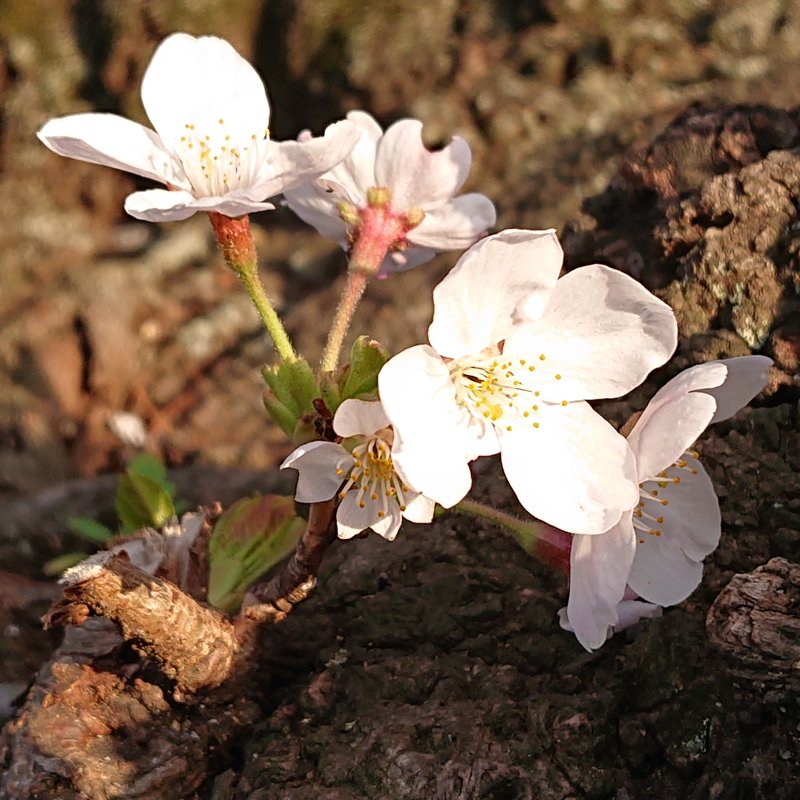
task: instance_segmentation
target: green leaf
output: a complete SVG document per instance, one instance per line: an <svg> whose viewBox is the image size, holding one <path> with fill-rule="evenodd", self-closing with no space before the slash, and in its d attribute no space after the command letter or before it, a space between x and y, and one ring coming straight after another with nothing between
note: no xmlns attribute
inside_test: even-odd
<svg viewBox="0 0 800 800"><path fill-rule="evenodd" d="M175 485L168 480L165 466L157 458L145 453L141 453L133 457L127 466L126 472L130 473L132 472L145 477L159 484L170 496L174 501L175 493Z"/></svg>
<svg viewBox="0 0 800 800"><path fill-rule="evenodd" d="M290 498L273 495L257 495L237 502L218 519L209 541L209 558L210 562L208 600L214 606L231 613L237 610L246 589L268 570L293 551L305 528L305 522L294 513L294 501Z"/></svg>
<svg viewBox="0 0 800 800"><path fill-rule="evenodd" d="M59 575L67 569L76 565L88 557L88 553L78 552L70 552L58 556L51 559L44 564L42 568L43 573L48 576L54 576Z"/></svg>
<svg viewBox="0 0 800 800"><path fill-rule="evenodd" d="M109 528L93 519L84 517L72 517L68 519L68 525L71 531L76 535L88 541L101 545L105 544L115 535Z"/></svg>
<svg viewBox="0 0 800 800"><path fill-rule="evenodd" d="M171 494L156 480L133 471L129 468L125 475L121 476L117 487L116 510L125 532L131 532L146 527L160 528L175 516L175 509Z"/></svg>
<svg viewBox="0 0 800 800"><path fill-rule="evenodd" d="M380 370L389 358L389 354L381 344L367 336L361 336L356 339L351 350L349 368L344 374L340 391L341 400L368 395L374 395L377 391L377 378Z"/></svg>

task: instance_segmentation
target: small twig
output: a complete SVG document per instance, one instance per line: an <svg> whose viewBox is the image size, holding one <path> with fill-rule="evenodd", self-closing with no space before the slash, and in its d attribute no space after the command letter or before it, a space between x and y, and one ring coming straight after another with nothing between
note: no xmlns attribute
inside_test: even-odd
<svg viewBox="0 0 800 800"><path fill-rule="evenodd" d="M316 585L316 577L327 547L335 537L331 523L337 499L311 504L306 529L290 561L267 583L254 586L246 596L240 614L240 619L260 622L265 620L280 621L291 611L294 606L307 598Z"/></svg>

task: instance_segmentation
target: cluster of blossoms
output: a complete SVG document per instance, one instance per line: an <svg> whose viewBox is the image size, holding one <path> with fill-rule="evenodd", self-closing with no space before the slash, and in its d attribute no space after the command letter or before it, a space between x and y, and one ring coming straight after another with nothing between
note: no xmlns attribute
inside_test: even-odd
<svg viewBox="0 0 800 800"><path fill-rule="evenodd" d="M215 38L174 34L159 46L143 79L142 100L155 131L111 114L79 114L47 122L38 136L58 154L124 169L167 186L133 193L124 206L131 215L147 221L179 220L201 211L231 219L275 207L267 200L282 193L290 210L347 250L350 276L380 276L422 265L440 251L468 249L434 291L434 313L427 341L391 357L377 373L377 397L340 397L326 438L301 444L281 466L298 470L297 501L316 504L336 498L339 537L349 538L368 528L392 541L404 520L430 522L436 504L448 509L462 502L472 486L470 463L498 453L506 476L523 508L538 520L562 531L570 546L570 595L561 621L588 649L598 648L612 631L684 599L700 582L703 558L715 549L720 535L720 513L712 482L690 448L708 424L731 416L763 388L770 359L752 356L702 364L682 372L655 395L626 438L593 409L588 401L625 396L672 356L677 344L677 324L672 310L633 279L604 265L583 266L561 276L563 253L554 231L506 230L486 236L496 219L493 203L481 193L458 194L470 173L471 149L460 137L434 153L423 145L420 121L403 119L383 131L371 115L355 110L316 139L307 130L294 142L273 142L268 135L269 105L258 74L227 43ZM332 374L348 318L324 364L320 378ZM342 307L349 316L364 287L360 283Z"/></svg>

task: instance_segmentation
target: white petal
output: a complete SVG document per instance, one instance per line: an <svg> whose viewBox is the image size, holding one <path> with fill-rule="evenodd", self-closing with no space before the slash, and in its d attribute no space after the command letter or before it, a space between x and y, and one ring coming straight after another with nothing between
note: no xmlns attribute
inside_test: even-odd
<svg viewBox="0 0 800 800"><path fill-rule="evenodd" d="M165 147L156 133L140 124L116 115L101 113L89 113L72 115L51 120L40 129L37 135L48 148L60 155L122 170L163 183L169 183L179 188L188 189L189 185L183 176L181 167Z"/></svg>
<svg viewBox="0 0 800 800"><path fill-rule="evenodd" d="M408 503L402 514L404 518L412 522L419 523L428 523L432 521L435 508L435 502L422 494L418 494Z"/></svg>
<svg viewBox="0 0 800 800"><path fill-rule="evenodd" d="M639 496L634 457L624 438L618 433L586 403L576 402L565 406L549 406L538 413L539 428L521 422L512 426L512 431L500 430L501 455L504 471L519 500L530 514L562 530L573 533L600 534L619 521L623 511L633 507Z"/></svg>
<svg viewBox="0 0 800 800"><path fill-rule="evenodd" d="M184 220L188 218L202 210L193 194L187 191L172 191L161 189L153 189L133 193L126 198L124 206L126 213L138 219L150 222L163 222Z"/></svg>
<svg viewBox="0 0 800 800"><path fill-rule="evenodd" d="M640 482L652 478L676 461L692 444L706 428L715 412L716 400L704 392L689 392L660 403L651 411L652 400L628 436L629 444L636 456L638 473Z"/></svg>
<svg viewBox="0 0 800 800"><path fill-rule="evenodd" d="M466 435L467 417L455 403L455 390L446 365L429 346L416 346L406 350L389 360L378 375L379 394L386 413L394 428L395 440L392 455L393 461L412 487L447 508L462 500L472 485L466 449L471 444Z"/></svg>
<svg viewBox="0 0 800 800"><path fill-rule="evenodd" d="M471 164L471 153L468 143L459 137L454 137L448 146L437 152L430 152L424 147L421 134L422 122L412 119L404 119L391 125L378 143L375 167L377 185L389 188L391 192L391 208L397 212L405 212L414 208L433 209L454 196L466 180Z"/></svg>
<svg viewBox="0 0 800 800"><path fill-rule="evenodd" d="M618 523L605 532L594 536L577 535L573 538L570 556L570 590L567 611L568 619L580 643L588 650L597 649L605 642L609 632L618 622L618 605L624 596L629 571L634 558L636 544L630 513L626 512Z"/></svg>
<svg viewBox="0 0 800 800"><path fill-rule="evenodd" d="M601 264L575 269L559 280L541 317L515 331L505 352L517 354L546 354L548 367L563 377L550 387L541 387L542 396L556 400L590 399L619 397L639 385L651 370L663 364L674 351L677 341L677 326L672 310L629 276Z"/></svg>
<svg viewBox="0 0 800 800"><path fill-rule="evenodd" d="M555 285L564 256L554 231L506 230L480 240L467 251L434 291L434 318L429 330L429 339L434 348L443 355L453 358L480 353L485 347L495 345L508 336L512 329L515 309L533 292L550 291Z"/></svg>
<svg viewBox="0 0 800 800"><path fill-rule="evenodd" d="M337 164L351 151L358 138L358 132L355 126L348 121L344 120L328 126L323 136L300 142L289 141L283 142L263 142L258 145L265 153L259 175L254 178L250 195L255 199L262 199L286 192L318 178Z"/></svg>
<svg viewBox="0 0 800 800"><path fill-rule="evenodd" d="M647 602L636 600L623 600L618 607L618 621L614 628L616 633L638 624L643 619L660 618L663 613L661 606Z"/></svg>
<svg viewBox="0 0 800 800"><path fill-rule="evenodd" d="M378 513L379 507L375 502L367 502L362 509L356 500L358 492L354 491L348 491L345 497L341 502L337 514L337 525L339 538L346 539L351 538L364 530L373 526L379 521Z"/></svg>
<svg viewBox="0 0 800 800"><path fill-rule="evenodd" d="M299 474L295 497L298 502L313 503L331 499L342 484L346 474L337 474L337 470L349 469L353 464L352 456L340 445L328 442L315 441L301 446L291 453L281 465L281 469L292 468L297 470Z"/></svg>
<svg viewBox="0 0 800 800"><path fill-rule="evenodd" d="M346 200L360 210L366 206L367 190L376 185L374 170L377 143L383 132L377 122L366 112L352 111L347 114L347 119L357 130L358 135L354 145L348 154L337 164L323 174L315 184L315 190L328 198L334 210L334 215L339 217L335 207L339 201ZM302 143L310 141L313 137L309 131L303 131L297 139ZM297 198L293 196L292 201L297 203ZM293 193L297 190L289 190Z"/></svg>
<svg viewBox="0 0 800 800"><path fill-rule="evenodd" d="M703 568L701 563L689 558L680 547L663 535L658 537L637 532L637 548L628 581L631 588L645 600L663 606L673 605L682 601L694 591L701 581Z"/></svg>
<svg viewBox="0 0 800 800"><path fill-rule="evenodd" d="M196 38L185 33L176 33L166 38L156 50L143 78L141 93L144 107L154 127L164 141L174 148L179 147L180 138L187 133L186 125L193 125L192 134L201 139L207 135L215 139L229 134L231 146L250 145L253 135L260 139L266 135L269 123L269 107L263 83L254 68L224 40L209 36Z"/></svg>
<svg viewBox="0 0 800 800"><path fill-rule="evenodd" d="M126 212L135 218L151 222L165 222L182 220L200 212L217 212L226 216L235 217L254 212L270 210L275 207L269 203L257 203L239 199L233 194L222 197L197 197L187 191L172 191L160 189L153 189L133 193L126 198L125 205Z"/></svg>
<svg viewBox="0 0 800 800"><path fill-rule="evenodd" d="M370 527L374 532L379 534L388 541L393 541L396 537L400 529L403 520L403 516L400 511L399 506L394 502L390 502L385 516L376 520Z"/></svg>
<svg viewBox="0 0 800 800"><path fill-rule="evenodd" d="M338 435L345 438L357 435L371 436L379 430L386 427L390 424L381 403L377 401L367 401L356 399L346 399L339 407L335 413L333 422L334 430Z"/></svg>
<svg viewBox="0 0 800 800"><path fill-rule="evenodd" d="M488 231L496 223L496 211L492 202L482 194L473 193L463 195L427 213L420 225L410 231L406 238L410 243L439 250L462 249L467 248Z"/></svg>
<svg viewBox="0 0 800 800"><path fill-rule="evenodd" d="M312 182L285 192L286 203L292 211L306 223L314 227L321 235L334 240L341 246L346 247L347 228L340 216L337 206L340 199L336 194L326 192L324 188L317 182Z"/></svg>

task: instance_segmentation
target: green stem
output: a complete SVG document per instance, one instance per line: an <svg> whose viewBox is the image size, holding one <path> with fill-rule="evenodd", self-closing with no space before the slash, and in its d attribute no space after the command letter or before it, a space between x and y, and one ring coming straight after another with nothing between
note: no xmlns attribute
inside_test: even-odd
<svg viewBox="0 0 800 800"><path fill-rule="evenodd" d="M335 316L327 340L322 359L320 368L322 372L333 372L337 368L344 339L352 321L354 314L367 285L368 279L368 274L360 270L348 269L347 280L338 304Z"/></svg>
<svg viewBox="0 0 800 800"><path fill-rule="evenodd" d="M533 519L523 520L478 502L466 499L456 504L452 509L464 514L486 520L510 533L525 551L547 565L565 573L569 572L569 558L571 543L571 535L544 523Z"/></svg>
<svg viewBox="0 0 800 800"><path fill-rule="evenodd" d="M232 218L211 211L209 218L225 261L245 287L261 318L266 329L272 338L275 349L282 360L292 362L298 359L288 335L265 290L259 276L256 251L247 216Z"/></svg>
<svg viewBox="0 0 800 800"><path fill-rule="evenodd" d="M272 339L276 351L283 361L292 362L297 360L297 356L286 331L277 313L271 303L262 284L255 264L241 269L234 265L230 264L247 291L259 314L265 327Z"/></svg>

